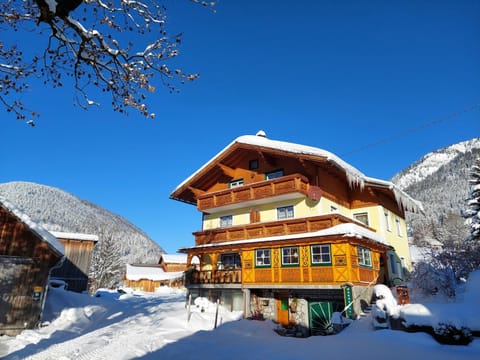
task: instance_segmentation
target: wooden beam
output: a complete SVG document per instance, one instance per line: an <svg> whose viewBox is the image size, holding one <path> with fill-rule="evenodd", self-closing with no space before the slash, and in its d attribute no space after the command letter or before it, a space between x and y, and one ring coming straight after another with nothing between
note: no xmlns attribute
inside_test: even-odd
<svg viewBox="0 0 480 360"><path fill-rule="evenodd" d="M232 168L220 163L218 163L217 166L228 176L232 178L234 178L235 174L235 169Z"/></svg>
<svg viewBox="0 0 480 360"><path fill-rule="evenodd" d="M196 188L192 187L193 186L188 186L188 188L195 196L197 198L202 195L206 193L206 191Z"/></svg>

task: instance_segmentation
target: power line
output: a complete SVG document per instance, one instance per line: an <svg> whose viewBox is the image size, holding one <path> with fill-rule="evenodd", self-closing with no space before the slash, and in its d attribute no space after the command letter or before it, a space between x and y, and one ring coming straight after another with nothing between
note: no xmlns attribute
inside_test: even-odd
<svg viewBox="0 0 480 360"><path fill-rule="evenodd" d="M480 104L476 104L460 111L458 111L421 125L417 127L408 129L402 132L397 133L389 137L384 138L377 141L378 142L371 143L342 154L340 155L343 156L350 155L383 144L393 141L398 139L421 131L425 129L439 124L440 123L447 121L466 113L480 108Z"/></svg>

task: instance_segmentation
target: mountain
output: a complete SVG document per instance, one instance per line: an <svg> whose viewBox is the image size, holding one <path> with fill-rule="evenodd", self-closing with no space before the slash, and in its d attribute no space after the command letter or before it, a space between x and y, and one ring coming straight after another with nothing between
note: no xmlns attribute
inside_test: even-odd
<svg viewBox="0 0 480 360"><path fill-rule="evenodd" d="M0 194L32 218L32 220L44 226L47 230L54 231L86 233L98 235L101 243L102 235L110 236L117 243L121 258L127 263L157 263L164 250L141 230L126 219L94 204L84 200L57 188L30 182L11 182L0 184Z"/></svg>
<svg viewBox="0 0 480 360"><path fill-rule="evenodd" d="M414 198L422 202L425 210L425 215L407 213L407 223L415 241L420 242L424 240L435 239L442 242L463 240L467 234L468 230L464 224L462 213L466 208L466 201L471 191L468 181L470 174L470 170L476 158L480 157L480 138L476 138L462 142L428 153L419 160L393 177L392 181Z"/></svg>

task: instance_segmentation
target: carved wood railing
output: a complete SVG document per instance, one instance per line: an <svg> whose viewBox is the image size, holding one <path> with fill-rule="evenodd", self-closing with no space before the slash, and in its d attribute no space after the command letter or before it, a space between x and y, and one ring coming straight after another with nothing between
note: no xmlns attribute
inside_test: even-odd
<svg viewBox="0 0 480 360"><path fill-rule="evenodd" d="M214 208L224 206L240 203L247 201L252 201L297 192L306 195L309 187L308 179L304 176L300 174L294 174L273 179L249 184L233 188L206 194L199 196L197 203L198 210L203 211Z"/></svg>
<svg viewBox="0 0 480 360"><path fill-rule="evenodd" d="M249 239L264 237L294 234L312 232L328 228L340 224L353 222L353 220L340 214L335 213L310 217L260 223L256 223L238 226L224 227L194 232L196 246L214 243L244 240ZM376 230L366 227L372 231ZM362 226L362 224L356 223L357 225Z"/></svg>
<svg viewBox="0 0 480 360"><path fill-rule="evenodd" d="M242 281L242 269L236 269L234 270L219 270L197 271L197 270L187 273L187 283L190 284L240 284Z"/></svg>

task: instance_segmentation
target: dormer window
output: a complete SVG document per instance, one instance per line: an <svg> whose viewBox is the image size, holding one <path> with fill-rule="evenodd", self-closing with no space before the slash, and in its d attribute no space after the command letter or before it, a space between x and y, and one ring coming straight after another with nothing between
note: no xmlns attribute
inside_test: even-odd
<svg viewBox="0 0 480 360"><path fill-rule="evenodd" d="M259 159L254 159L249 161L249 170L253 170L257 169L259 165L258 160Z"/></svg>
<svg viewBox="0 0 480 360"><path fill-rule="evenodd" d="M283 169L279 169L281 170L278 170L271 172L265 174L265 179L268 180L274 179L277 178L284 176L284 172Z"/></svg>
<svg viewBox="0 0 480 360"><path fill-rule="evenodd" d="M241 179L237 179L229 182L229 188L234 188L239 187L244 185L244 181L243 178Z"/></svg>

